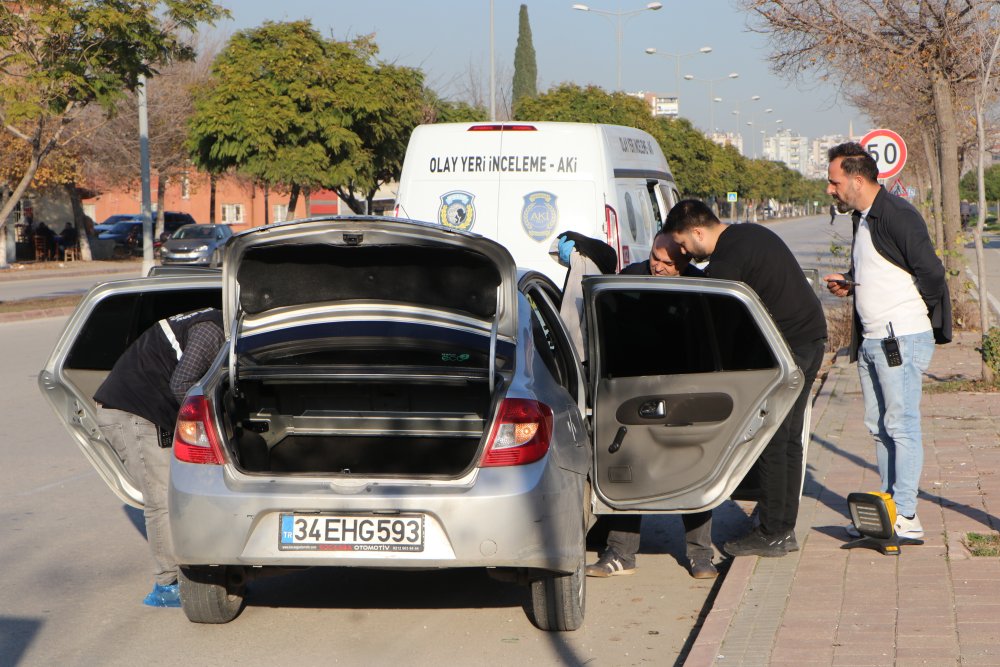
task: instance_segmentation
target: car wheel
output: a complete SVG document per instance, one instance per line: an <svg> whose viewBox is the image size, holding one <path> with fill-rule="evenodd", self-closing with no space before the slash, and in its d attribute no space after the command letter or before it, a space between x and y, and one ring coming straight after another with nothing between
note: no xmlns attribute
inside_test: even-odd
<svg viewBox="0 0 1000 667"><path fill-rule="evenodd" d="M586 548L585 531L581 531L579 543L579 557L575 570L569 574L548 573L531 582L531 594L534 625L540 629L547 631L576 631L584 621L586 578L585 574L586 558Z"/></svg>
<svg viewBox="0 0 1000 667"><path fill-rule="evenodd" d="M238 616L244 607L245 577L242 567L206 567L202 568L182 567L178 576L182 609L190 622L219 624L229 622Z"/></svg>

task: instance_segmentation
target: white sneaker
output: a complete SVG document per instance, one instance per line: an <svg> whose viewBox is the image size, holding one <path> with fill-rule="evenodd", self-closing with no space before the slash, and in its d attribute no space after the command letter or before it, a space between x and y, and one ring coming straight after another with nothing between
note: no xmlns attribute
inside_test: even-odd
<svg viewBox="0 0 1000 667"><path fill-rule="evenodd" d="M896 520L895 527L895 531L898 537L903 538L919 539L924 537L924 532L918 517L916 515L911 519L906 518L905 516L899 515Z"/></svg>

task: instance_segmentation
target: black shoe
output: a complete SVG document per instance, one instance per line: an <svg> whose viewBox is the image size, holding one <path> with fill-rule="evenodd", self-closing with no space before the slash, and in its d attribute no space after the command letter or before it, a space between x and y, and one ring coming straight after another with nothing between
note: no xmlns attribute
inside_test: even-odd
<svg viewBox="0 0 1000 667"><path fill-rule="evenodd" d="M725 543L723 548L729 554L735 557L753 555L765 557L780 557L786 555L787 534L783 534L771 536L765 535L759 528L755 528L743 538Z"/></svg>
<svg viewBox="0 0 1000 667"><path fill-rule="evenodd" d="M713 579L718 576L718 572L710 557L700 557L702 558L691 559L689 563L689 570L692 577L696 579Z"/></svg>
<svg viewBox="0 0 1000 667"><path fill-rule="evenodd" d="M605 577L629 575L634 574L636 567L634 561L628 562L618 556L615 551L608 549L599 559L596 563L586 566L586 576L606 578Z"/></svg>
<svg viewBox="0 0 1000 667"><path fill-rule="evenodd" d="M800 548L798 544L793 530L789 530L782 536L782 543L786 553L798 551Z"/></svg>

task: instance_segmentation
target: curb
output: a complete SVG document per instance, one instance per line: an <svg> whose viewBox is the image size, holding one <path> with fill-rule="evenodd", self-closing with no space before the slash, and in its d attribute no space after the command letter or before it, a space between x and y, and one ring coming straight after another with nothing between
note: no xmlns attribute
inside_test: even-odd
<svg viewBox="0 0 1000 667"><path fill-rule="evenodd" d="M715 599L684 662L684 667L711 667L724 658L720 652L731 623L743 600L758 562L760 558L733 558L728 571L725 575ZM813 406L814 421L818 419L826 409L832 396L834 381L841 373L838 366L839 352L825 354L823 365L814 385Z"/></svg>
<svg viewBox="0 0 1000 667"><path fill-rule="evenodd" d="M0 313L0 323L23 321L52 317L58 317L69 316L76 310L75 306L57 308L29 310L5 313Z"/></svg>

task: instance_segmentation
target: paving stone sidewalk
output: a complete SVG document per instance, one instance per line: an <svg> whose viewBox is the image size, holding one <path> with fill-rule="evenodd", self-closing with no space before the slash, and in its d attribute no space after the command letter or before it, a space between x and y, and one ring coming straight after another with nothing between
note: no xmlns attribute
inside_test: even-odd
<svg viewBox="0 0 1000 667"><path fill-rule="evenodd" d="M684 665L691 667L707 665L808 667L821 666L1000 665L1000 557L972 557L963 543L967 532L996 533L1000 525L1000 393L925 393L922 412L925 457L918 512L925 530L925 545L904 546L900 556L886 556L867 548L840 549L847 538L843 528L849 521L846 497L850 492L879 490L872 440L862 422L863 404L856 366L838 357L817 395L813 410L813 436L808 455L806 486L796 531L802 550L782 558L735 558ZM980 376L979 334L960 333L952 344L937 347L925 383Z"/></svg>

